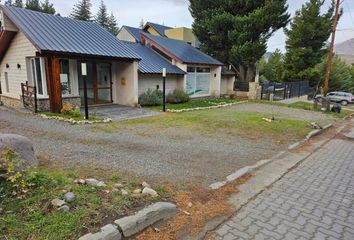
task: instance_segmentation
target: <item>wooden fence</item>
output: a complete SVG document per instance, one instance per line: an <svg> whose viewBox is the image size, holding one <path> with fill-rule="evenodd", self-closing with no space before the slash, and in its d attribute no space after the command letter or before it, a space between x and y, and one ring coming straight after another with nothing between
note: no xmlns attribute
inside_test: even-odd
<svg viewBox="0 0 354 240"><path fill-rule="evenodd" d="M22 94L22 98L24 107L34 112L35 114L37 111L37 93L36 88L37 87L28 85L28 82L24 83L21 83Z"/></svg>

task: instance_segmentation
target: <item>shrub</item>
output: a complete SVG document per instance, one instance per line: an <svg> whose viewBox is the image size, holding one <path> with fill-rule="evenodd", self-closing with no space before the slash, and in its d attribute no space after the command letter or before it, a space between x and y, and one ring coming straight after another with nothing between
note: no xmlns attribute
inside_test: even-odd
<svg viewBox="0 0 354 240"><path fill-rule="evenodd" d="M81 112L80 108L76 107L78 108L74 108L76 109L72 111L71 115L74 117L80 117L81 116Z"/></svg>
<svg viewBox="0 0 354 240"><path fill-rule="evenodd" d="M73 113L75 109L75 106L73 104L69 103L64 103L62 108L61 111L62 114L69 114L69 115Z"/></svg>
<svg viewBox="0 0 354 240"><path fill-rule="evenodd" d="M154 90L149 89L148 91L144 93L139 96L139 104L142 106L158 106L162 105L163 98L162 96L162 92L158 90Z"/></svg>
<svg viewBox="0 0 354 240"><path fill-rule="evenodd" d="M173 92L168 94L166 100L169 103L173 104L177 104L182 103L189 102L190 98L189 97L185 92L181 90L175 89Z"/></svg>

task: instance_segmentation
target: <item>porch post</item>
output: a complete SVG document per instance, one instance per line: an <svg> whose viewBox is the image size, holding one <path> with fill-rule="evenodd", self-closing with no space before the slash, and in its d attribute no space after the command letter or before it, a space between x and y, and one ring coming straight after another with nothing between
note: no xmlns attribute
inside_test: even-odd
<svg viewBox="0 0 354 240"><path fill-rule="evenodd" d="M50 108L51 112L56 113L60 113L60 112L62 108L62 95L60 77L60 65L59 63L60 59L58 58L46 57L45 60L47 80L47 85L49 98Z"/></svg>

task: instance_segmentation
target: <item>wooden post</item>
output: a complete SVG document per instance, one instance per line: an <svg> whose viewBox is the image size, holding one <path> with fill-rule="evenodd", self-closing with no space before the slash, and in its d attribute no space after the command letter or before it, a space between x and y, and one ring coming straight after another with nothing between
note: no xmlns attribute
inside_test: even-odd
<svg viewBox="0 0 354 240"><path fill-rule="evenodd" d="M60 113L60 112L62 108L62 94L60 78L60 59L56 58L46 57L45 60L47 81L47 85L49 98L50 108L51 112L56 113Z"/></svg>
<svg viewBox="0 0 354 240"><path fill-rule="evenodd" d="M331 41L327 64L326 71L326 77L324 87L324 96L326 97L328 93L329 89L329 84L331 68L332 59L334 46L335 41L336 31L338 23L339 18L339 14L340 0L336 0L336 6L335 15L333 21L333 25Z"/></svg>

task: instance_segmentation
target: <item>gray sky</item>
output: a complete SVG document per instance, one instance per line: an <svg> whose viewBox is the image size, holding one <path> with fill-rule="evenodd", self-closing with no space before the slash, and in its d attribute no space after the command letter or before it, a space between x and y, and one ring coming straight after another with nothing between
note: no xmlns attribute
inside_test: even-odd
<svg viewBox="0 0 354 240"><path fill-rule="evenodd" d="M124 0L103 0L107 6L109 11L114 13L114 15L118 18L119 26L126 25L138 27L141 20L155 22L173 27L185 26L186 27L191 27L193 20L188 9L188 0L134 0L128 1ZM342 5L344 12L339 24L336 42L339 43L354 37L354 0L344 0ZM60 12L62 16L68 16L72 10L73 5L78 1L76 0L52 0L58 12ZM268 44L268 51L273 51L278 48L284 51L285 39L284 33L281 29L271 38ZM289 10L293 15L296 10L301 8L301 5L307 0L288 0ZM101 0L91 0L93 4L93 12L95 13ZM328 4L331 0L326 0Z"/></svg>

